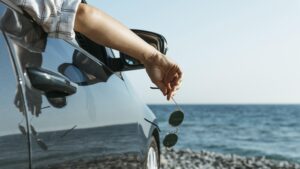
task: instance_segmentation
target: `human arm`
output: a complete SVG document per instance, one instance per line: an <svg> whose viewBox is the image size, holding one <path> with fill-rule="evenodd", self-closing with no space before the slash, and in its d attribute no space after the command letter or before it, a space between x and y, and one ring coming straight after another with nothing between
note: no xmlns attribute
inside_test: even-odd
<svg viewBox="0 0 300 169"><path fill-rule="evenodd" d="M149 76L153 83L159 87L163 94L166 95L168 100L172 97L179 88L181 83L182 75L181 70L177 64L167 57L158 51L153 47L145 42L126 27L116 20L98 9L93 7L86 4L80 4L77 11L75 20L75 24L74 29L99 44L113 48L123 52L137 59L143 63Z"/></svg>

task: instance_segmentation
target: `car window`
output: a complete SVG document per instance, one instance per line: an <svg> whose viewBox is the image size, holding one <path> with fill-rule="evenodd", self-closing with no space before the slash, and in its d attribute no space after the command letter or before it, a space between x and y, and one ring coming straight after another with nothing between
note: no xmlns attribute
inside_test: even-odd
<svg viewBox="0 0 300 169"><path fill-rule="evenodd" d="M91 40L80 33L78 32L76 32L76 40L79 46L92 55L98 59L103 63L107 64L108 57L110 57L110 55L107 55L107 51L105 47L97 44Z"/></svg>
<svg viewBox="0 0 300 169"><path fill-rule="evenodd" d="M108 57L111 58L115 58L115 56L111 48L107 48L106 46L106 52Z"/></svg>
<svg viewBox="0 0 300 169"><path fill-rule="evenodd" d="M54 71L57 71L63 75L68 77L72 81L80 85L88 85L106 81L113 74L105 65L98 61L98 62L94 60L81 51L75 49L71 45L60 39L56 39L48 38L47 44L47 48L45 50L42 54L43 63L41 65L43 68Z"/></svg>
<svg viewBox="0 0 300 169"><path fill-rule="evenodd" d="M144 138L144 132L139 132L138 121L142 118L141 113L141 106L136 106L134 99L129 91L127 86L122 79L111 72L102 62L76 46L63 40L48 38L38 25L36 25L25 17L19 14L10 11L4 21L11 25L5 28L5 33L8 43L16 62L18 72L21 72L20 77L22 81L22 90L27 103L23 105L28 111L28 129L31 133L30 142L32 169L51 168L73 168L84 164L88 164L95 159L99 160L100 168L102 168L103 158L110 154L118 154L122 155L126 153L127 159L136 159L141 151L141 142ZM67 96L62 96L54 92L50 93L35 86L33 86L34 80L30 79L30 68L37 70L43 69L56 75L62 76L67 79L63 82L70 84L76 88L76 92ZM129 156L127 153L137 152ZM17 168L27 168L25 167L14 167ZM22 120L22 125L26 121ZM122 146L124 145L134 145L132 146ZM115 167L105 167L108 168L117 168ZM20 146L16 145L16 149ZM11 156L6 154L7 157Z"/></svg>
<svg viewBox="0 0 300 169"><path fill-rule="evenodd" d="M119 58L116 58L111 48L105 47L101 45L99 45L89 39L83 35L77 32L76 33L76 41L78 46L79 46L83 49L103 63L113 71L118 69L119 64L117 65L116 66L116 62L119 62ZM114 72L117 76L122 77L122 76L121 72L117 71Z"/></svg>
<svg viewBox="0 0 300 169"><path fill-rule="evenodd" d="M98 59L97 63L91 60L92 56L87 56L90 54L78 50L74 50L74 46L60 39L48 38L46 33L41 28L41 27L31 20L21 14L9 9L3 11L3 14L1 20L2 29L8 36L12 43L12 46L18 50L13 50L13 52L17 52L16 56L22 56L19 60L21 66L24 70L28 67L42 67L54 71L59 71L63 74L66 67L67 69L68 75L72 75L70 80L74 80L74 73L78 76L86 77L85 79L81 78L79 82L77 76L76 82L82 84L92 84L103 81L112 74L111 73L104 64L107 60L107 56L105 47L97 45L86 39L81 39L80 44L87 51L94 54L93 56ZM84 71L79 72L74 71L76 67ZM69 74L71 69L73 73ZM69 66L73 66L72 70ZM82 43L84 42L90 42L88 43Z"/></svg>

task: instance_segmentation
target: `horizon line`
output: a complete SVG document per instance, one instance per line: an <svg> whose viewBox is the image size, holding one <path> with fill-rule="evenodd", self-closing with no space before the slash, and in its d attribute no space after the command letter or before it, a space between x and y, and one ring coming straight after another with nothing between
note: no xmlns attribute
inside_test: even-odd
<svg viewBox="0 0 300 169"><path fill-rule="evenodd" d="M180 105L300 105L300 103L177 103ZM174 105L174 103L172 102L170 103L146 103L146 105Z"/></svg>

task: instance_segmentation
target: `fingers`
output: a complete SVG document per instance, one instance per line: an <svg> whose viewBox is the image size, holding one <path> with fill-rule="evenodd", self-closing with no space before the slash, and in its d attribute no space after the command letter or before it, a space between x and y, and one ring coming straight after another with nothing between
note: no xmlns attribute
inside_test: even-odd
<svg viewBox="0 0 300 169"><path fill-rule="evenodd" d="M160 89L163 94L163 95L167 97L167 100L171 100L169 99L174 96L175 92L180 88L178 87L174 88L172 87L171 89L170 84L166 85L165 84L161 82L156 82L158 83L155 83L157 87L158 88L154 87L149 87L152 89Z"/></svg>
<svg viewBox="0 0 300 169"><path fill-rule="evenodd" d="M163 94L163 95L167 97L167 100L169 100L174 96L176 92L180 87L182 82L182 78L183 74L179 66L165 57L160 58L165 59L164 62L160 62L155 65L154 66L152 62L149 66L145 65L146 70L153 83L160 89Z"/></svg>
<svg viewBox="0 0 300 169"><path fill-rule="evenodd" d="M165 84L167 84L173 80L176 76L179 78L181 78L182 74L179 67L175 64L168 70L168 71L165 75L163 80Z"/></svg>
<svg viewBox="0 0 300 169"><path fill-rule="evenodd" d="M167 96L167 100L169 100L175 95L177 90L179 90L180 86L181 86L181 82L179 81L174 81L176 82L172 82L168 84L171 85L171 88L168 88Z"/></svg>
<svg viewBox="0 0 300 169"><path fill-rule="evenodd" d="M160 89L164 96L166 96L168 93L168 88L164 85L165 84L161 82L157 82L156 84L159 89Z"/></svg>
<svg viewBox="0 0 300 169"><path fill-rule="evenodd" d="M172 88L172 89L168 91L167 96L167 100L169 100L175 95L177 90L179 90L179 87L175 88Z"/></svg>
<svg viewBox="0 0 300 169"><path fill-rule="evenodd" d="M177 73L171 82L170 82L172 90L173 89L180 88L182 81L181 77L180 77Z"/></svg>
<svg viewBox="0 0 300 169"><path fill-rule="evenodd" d="M165 74L163 81L166 85L167 84L171 83L171 87L173 88L177 86L181 83L182 79L182 72L179 67L178 65L174 64L170 70Z"/></svg>
<svg viewBox="0 0 300 169"><path fill-rule="evenodd" d="M167 100L169 101L172 95L172 92L170 92L167 96Z"/></svg>
<svg viewBox="0 0 300 169"><path fill-rule="evenodd" d="M182 80L179 81L175 84L174 85L173 89L174 87L174 91L176 91L180 89L182 84L181 81Z"/></svg>
<svg viewBox="0 0 300 169"><path fill-rule="evenodd" d="M174 78L170 83L171 83L172 88L174 88L181 85L182 81L182 79L180 78L178 74L176 74Z"/></svg>

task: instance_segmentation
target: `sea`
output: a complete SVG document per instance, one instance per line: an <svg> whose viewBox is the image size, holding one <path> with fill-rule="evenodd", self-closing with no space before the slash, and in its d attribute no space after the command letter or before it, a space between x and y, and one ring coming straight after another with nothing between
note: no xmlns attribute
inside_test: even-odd
<svg viewBox="0 0 300 169"><path fill-rule="evenodd" d="M226 154L233 154L250 157L260 157L264 156L268 159L279 160L284 160L292 162L300 163L300 105L179 105L180 109L184 112L185 116L183 123L179 126L178 130L168 124L168 120L171 113L178 109L175 105L148 105L158 118L158 123L161 130L161 140L168 133L178 131L178 141L174 148L177 149L190 149L193 151L199 151L203 150Z"/></svg>

